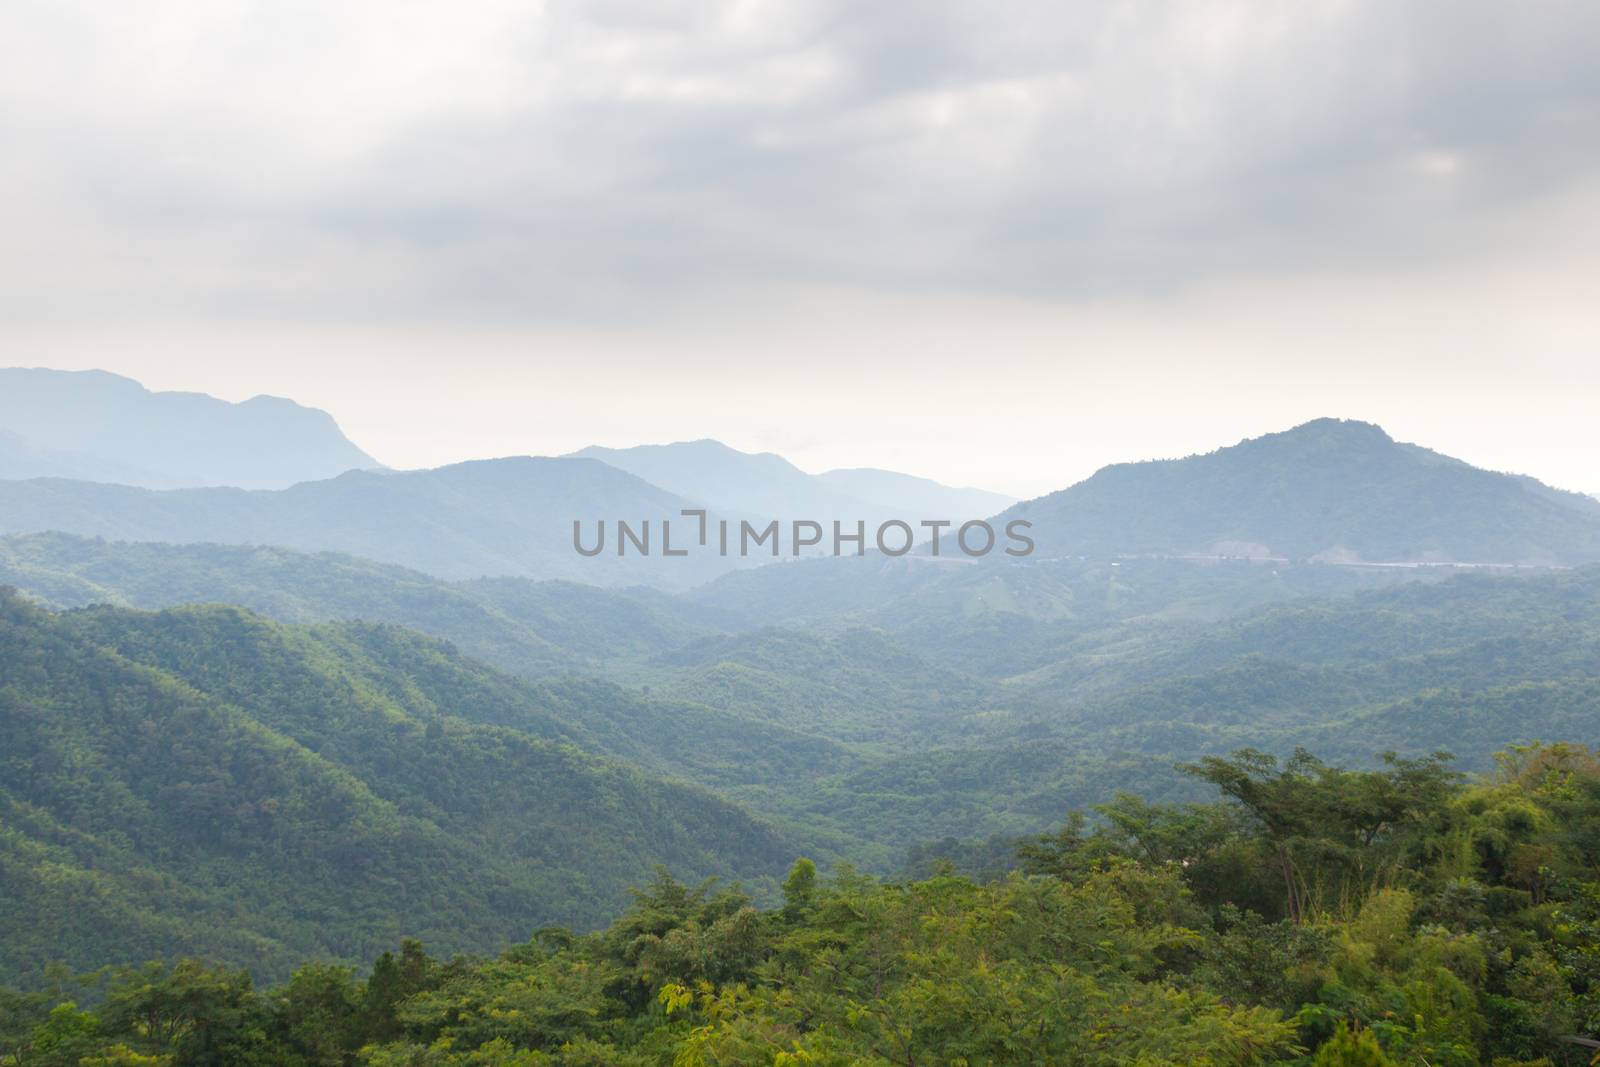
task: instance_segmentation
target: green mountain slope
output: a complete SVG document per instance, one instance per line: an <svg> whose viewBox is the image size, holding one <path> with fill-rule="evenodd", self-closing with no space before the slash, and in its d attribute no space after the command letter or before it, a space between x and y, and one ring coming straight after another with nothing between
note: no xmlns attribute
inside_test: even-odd
<svg viewBox="0 0 1600 1067"><path fill-rule="evenodd" d="M21 972L57 956L84 967L134 952L200 951L279 973L291 958L310 954L359 959L410 933L456 949L482 950L515 940L545 922L596 924L659 862L697 875L718 870L757 880L780 869L792 851L773 831L701 789L656 780L567 744L589 733L530 701L519 684L482 668L461 669L449 654L401 656L402 630L284 627L231 607L182 609L153 615L108 609L52 615L6 594L0 596L0 861L8 929L27 932L0 943L0 967ZM394 646L387 660L367 650L383 640Z"/></svg>
<svg viewBox="0 0 1600 1067"><path fill-rule="evenodd" d="M274 547L100 541L56 532L0 537L0 583L13 585L58 608L103 603L152 610L187 603L233 603L284 622L309 622L354 619L396 623L450 640L472 656L522 676L540 677L595 670L616 659L642 659L739 623L731 615L644 590L614 591L568 582L504 578L451 582L406 568L335 553L312 554Z"/></svg>
<svg viewBox="0 0 1600 1067"><path fill-rule="evenodd" d="M1247 744L1285 751L1308 737L1328 748L1323 728L1433 693L1480 694L1527 684L1577 684L1600 675L1600 568L1507 575L1348 568L1325 565L1198 564L1169 560L1040 561L1024 566L954 566L926 580L903 568L883 576L890 595L875 608L813 618L807 627L715 632L736 617L699 601L740 575L687 599L510 579L452 583L347 558L209 546L106 545L66 538L28 537L0 543L0 565L29 576L32 590L86 596L78 581L144 596L235 589L291 612L405 610L405 621L452 637L451 645L388 624L345 621L304 631L344 658L348 675L419 722L446 714L578 747L715 789L832 857L880 867L888 850L975 825L987 832L1026 832L1124 785L1177 789L1174 762ZM490 655L520 627L561 655L588 646L611 653L579 664L606 676L517 681L471 661L463 653ZM179 671L198 634L160 646L118 635L114 646L166 671ZM1448 718L1432 733L1420 714L1396 743L1410 752L1457 747ZM1470 760L1529 735L1514 724L1485 723L1461 754ZM247 709L258 696L243 682L219 694ZM803 563L772 570L795 575L823 564ZM1569 719L1559 736L1583 736Z"/></svg>
<svg viewBox="0 0 1600 1067"><path fill-rule="evenodd" d="M985 833L1028 833L1052 810L1095 802L1119 788L1134 788L1169 799L1189 796L1194 786L1174 773L1174 764L1247 746L1284 754L1301 745L1360 763L1389 748L1414 757L1449 749L1468 770L1487 770L1491 754L1509 745L1561 737L1587 742L1600 738L1600 567L1522 577L1468 576L1271 607L1199 629L1157 627L1067 653L1052 670L1035 672L1001 689L992 705L926 722L925 744L822 779L784 802L813 818L872 826L880 842L926 839L976 825Z"/></svg>

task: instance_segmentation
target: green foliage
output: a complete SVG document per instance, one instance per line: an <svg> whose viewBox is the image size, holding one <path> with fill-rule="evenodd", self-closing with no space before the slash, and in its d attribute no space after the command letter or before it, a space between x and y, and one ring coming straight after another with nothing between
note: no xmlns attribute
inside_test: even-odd
<svg viewBox="0 0 1600 1067"><path fill-rule="evenodd" d="M1319 1048L1313 1060L1313 1067L1393 1067L1394 1061L1387 1056L1370 1030L1353 1030L1342 1024L1333 1038Z"/></svg>
<svg viewBox="0 0 1600 1067"><path fill-rule="evenodd" d="M55 968L46 993L0 992L6 1056L15 1064L456 1067L460 1065L656 1065L1159 1064L1459 1067L1559 1063L1566 1036L1594 1032L1600 895L1584 829L1600 758L1576 745L1508 751L1496 778L1466 783L1434 761L1388 761L1380 771L1347 771L1302 754L1282 765L1249 751L1198 768L1224 791L1216 804L1159 806L1128 794L1021 847L1020 869L984 883L946 873L898 884L796 860L783 884L783 905L763 912L737 887L683 883L662 869L605 930L581 935L550 927L493 958L434 959L415 940L381 956L365 975L330 963L305 963L280 986L259 993L245 972L188 960L115 971L100 992ZM1213 860L1221 853L1238 876L1272 885L1286 840L1304 885L1339 885L1363 849L1382 879L1354 881L1340 906L1275 917L1239 907ZM1528 871L1505 859L1523 849L1541 856L1543 903L1520 887ZM85 1010L66 991L82 984L95 1003Z"/></svg>
<svg viewBox="0 0 1600 1067"><path fill-rule="evenodd" d="M851 559L787 565L729 577L686 597L503 578L454 582L346 556L230 546L121 544L44 534L0 539L0 576L57 605L109 602L151 608L189 601L232 601L285 621L335 620L316 635L362 661L360 684L415 714L437 740L445 714L570 743L595 755L709 787L777 826L820 862L848 861L882 873L904 866L908 850L934 842L959 868L995 877L1010 866L1004 848L980 857L973 842L1036 834L1070 808L1087 807L1133 785L1151 801L1198 799L1204 789L1174 773L1171 765L1250 747L1284 758L1301 746L1354 766L1387 748L1413 759L1447 747L1465 770L1482 770L1504 745L1555 736L1585 737L1600 708L1600 568L1510 576L1235 561L1048 559L943 567ZM750 629L747 619L803 621L804 627ZM919 851L910 870L931 874L940 857ZM469 656L538 682L529 685L487 670ZM427 642L393 622L444 639Z"/></svg>
<svg viewBox="0 0 1600 1067"><path fill-rule="evenodd" d="M54 956L88 968L132 955L200 954L251 966L263 977L281 978L298 958L314 955L354 963L413 932L452 949L492 951L549 922L596 926L626 900L626 886L664 861L687 871L726 871L774 884L790 851L769 828L698 787L653 779L625 765L586 754L567 742L589 734L517 684L408 631L381 627L289 628L233 608L186 608L154 615L100 608L54 616L0 593L0 921L0 967L23 976Z"/></svg>

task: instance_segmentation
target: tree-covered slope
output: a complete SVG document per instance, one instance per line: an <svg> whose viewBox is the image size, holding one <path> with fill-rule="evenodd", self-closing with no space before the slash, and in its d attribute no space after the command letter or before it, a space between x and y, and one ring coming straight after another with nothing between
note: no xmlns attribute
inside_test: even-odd
<svg viewBox="0 0 1600 1067"><path fill-rule="evenodd" d="M908 736L947 715L982 706L991 694L990 685L919 655L880 630L857 627L836 633L816 634L778 628L702 638L652 659L661 692L844 741L905 744Z"/></svg>
<svg viewBox="0 0 1600 1067"><path fill-rule="evenodd" d="M153 610L188 603L233 603L286 623L357 619L395 623L448 639L473 656L521 676L541 677L596 670L617 659L642 659L738 623L730 614L643 590L609 590L571 582L502 578L452 582L406 568L336 553L306 553L278 547L104 541L56 532L0 537L0 584L10 584L55 607L78 607L99 603Z"/></svg>
<svg viewBox="0 0 1600 1067"><path fill-rule="evenodd" d="M909 843L977 826L983 833L1031 831L1068 806L1132 783L1159 793L1175 787L1174 761L1248 744L1284 751L1307 739L1329 749L1327 723L1349 723L1433 694L1456 694L1457 707L1487 705L1481 695L1527 684L1581 683L1600 674L1600 569L1404 579L1411 571L1155 560L1039 561L1019 567L954 566L931 581L885 576L894 594L875 608L813 619L808 626L715 632L738 617L691 599L507 579L453 583L349 558L241 548L104 544L54 536L9 539L0 554L38 593L72 604L93 596L78 581L140 599L236 589L293 617L389 613L451 639L451 645L384 623L342 621L304 632L341 655L344 673L421 722L445 714L577 745L658 774L707 785L839 858L880 868ZM1499 723L1485 714L1464 738L1436 698L1384 733L1406 752L1456 748L1469 764L1506 743L1554 735L1581 737L1583 706L1550 689L1550 715ZM464 653L495 657L537 647L565 655L590 646L609 655L567 662L610 676L517 681L471 661ZM190 637L155 643L137 627L115 636L115 648L180 675ZM251 707L250 673L223 698ZM73 619L139 619L124 612L82 612ZM249 620L252 632L302 633ZM820 563L772 569L798 575ZM255 713L280 714L282 699Z"/></svg>
<svg viewBox="0 0 1600 1067"><path fill-rule="evenodd" d="M1587 741L1600 734L1600 567L1516 577L1473 575L1264 607L1207 625L1177 626L1117 619L1106 632L1091 631L1059 649L1059 661L987 690L984 700L903 722L867 763L828 774L773 801L795 821L868 828L877 844L902 845L978 826L980 834L1028 832L1055 812L1131 786L1167 798L1192 787L1173 772L1175 763L1248 745L1286 754L1302 743L1358 762L1388 748L1416 756L1447 749L1478 770L1503 746L1561 736Z"/></svg>
<svg viewBox="0 0 1600 1067"><path fill-rule="evenodd" d="M1551 646L1583 641L1600 631L1600 567L1519 575L1460 574L1436 582L1411 582L1334 597L1301 598L1237 613L1208 626L1176 628L1122 625L1089 637L1019 679L1035 689L1059 692L1129 688L1155 679L1200 673L1249 656L1314 665L1370 665L1444 653L1457 656L1456 669L1475 672L1491 682L1504 671L1543 669L1538 660ZM1502 641L1518 642L1516 651L1495 647Z"/></svg>
<svg viewBox="0 0 1600 1067"><path fill-rule="evenodd" d="M573 747L591 735L531 702L519 684L479 667L457 672L448 654L422 659L410 671L363 650L371 634L281 626L234 608L195 608L152 615L109 609L53 615L7 594L0 596L0 800L7 814L0 839L8 928L0 965L16 972L57 956L88 967L138 946L149 952L194 950L252 964L272 974L297 954L357 958L410 933L464 949L490 949L548 922L597 923L656 862L696 874L717 870L756 880L777 870L789 851L772 830L699 788L664 782ZM378 639L405 640L393 627Z"/></svg>
<svg viewBox="0 0 1600 1067"><path fill-rule="evenodd" d="M799 562L729 574L679 597L703 607L752 618L765 611L791 625L826 631L864 625L883 630L945 666L990 678L1007 678L1059 661L1070 648L1114 642L1127 630L1166 627L1197 630L1264 606L1444 578L1450 569L1361 568L1321 564L1265 564L1234 560L1204 562L1157 559L1038 559L966 561L907 557L891 560L871 556Z"/></svg>

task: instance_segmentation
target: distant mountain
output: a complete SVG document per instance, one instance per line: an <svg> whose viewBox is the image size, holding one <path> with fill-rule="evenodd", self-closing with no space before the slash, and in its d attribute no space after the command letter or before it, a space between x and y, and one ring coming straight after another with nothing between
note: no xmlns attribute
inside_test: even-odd
<svg viewBox="0 0 1600 1067"><path fill-rule="evenodd" d="M348 440L327 413L276 397L260 396L235 404L199 393L151 392L134 380L102 371L73 372L45 369L0 368L0 479L59 477L159 488L230 486L254 489L283 488L298 482L330 478L347 470L377 468L380 464Z"/></svg>
<svg viewBox="0 0 1600 1067"><path fill-rule="evenodd" d="M875 469L838 470L811 476L775 453L744 453L712 439L617 449L592 446L573 454L599 460L680 495L726 513L772 518L879 522L894 517L914 522L922 518L965 519L990 515L1013 502L1011 498L981 490L951 488L927 479Z"/></svg>
<svg viewBox="0 0 1600 1067"><path fill-rule="evenodd" d="M64 480L0 481L0 534L58 531L113 540L275 545L306 551L341 551L454 579L499 576L570 579L598 585L641 584L686 588L738 565L742 561L699 552L683 559L660 556L660 519L675 518L688 501L592 459L523 457L462 463L432 470L404 472L350 471L335 478L268 492L213 488L163 491ZM649 558L615 554L614 522L651 520L656 535ZM584 522L586 543L592 543L594 524L604 518L613 534L604 553L583 557L573 548L573 521Z"/></svg>
<svg viewBox="0 0 1600 1067"><path fill-rule="evenodd" d="M1528 477L1488 472L1416 445L1398 443L1377 426L1363 422L1323 419L1206 454L1181 459L1113 465L1069 488L1014 506L998 519L1031 519L1040 556L1188 555L1281 557L1337 561L1568 564L1600 560L1600 517L1587 497L1553 489Z"/></svg>
<svg viewBox="0 0 1600 1067"><path fill-rule="evenodd" d="M153 473L110 458L49 448L4 429L0 429L0 479L23 479L49 476L100 482L135 485L159 484L162 480Z"/></svg>
<svg viewBox="0 0 1600 1067"><path fill-rule="evenodd" d="M231 607L184 608L155 615L104 608L53 615L0 590L0 891L7 935L0 943L0 972L33 974L45 959L64 959L82 970L134 956L193 954L251 965L259 975L283 978L290 963L309 956L360 961L412 934L450 951L492 952L551 922L587 926L602 923L661 862L694 879L715 871L758 880L781 873L793 849L742 810L696 787L665 782L583 751L605 719L577 722L566 703L454 654L447 646L394 626L287 627Z"/></svg>
<svg viewBox="0 0 1600 1067"><path fill-rule="evenodd" d="M991 515L1016 502L1015 498L981 489L949 487L932 480L875 468L847 468L828 471L816 476L821 483L851 498L869 501L899 514L960 519Z"/></svg>

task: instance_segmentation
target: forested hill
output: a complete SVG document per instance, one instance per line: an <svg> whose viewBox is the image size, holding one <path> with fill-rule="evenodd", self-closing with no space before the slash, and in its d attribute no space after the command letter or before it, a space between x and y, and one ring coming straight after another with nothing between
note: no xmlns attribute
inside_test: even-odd
<svg viewBox="0 0 1600 1067"><path fill-rule="evenodd" d="M493 950L551 922L588 926L604 921L658 862L683 872L759 880L779 872L796 847L733 806L693 786L667 783L572 745L596 745L592 730L531 699L527 688L396 627L288 627L235 608L189 608L154 614L98 609L55 615L0 591L0 927L0 972L32 976L50 958L87 968L125 957L194 953L246 964L269 977L305 955L360 960L409 934L455 950Z"/></svg>
<svg viewBox="0 0 1600 1067"><path fill-rule="evenodd" d="M536 581L511 577L452 582L404 567L336 553L304 553L279 547L101 541L56 532L0 537L0 584L11 584L53 607L77 607L100 603L154 610L186 603L226 603L240 605L283 622L310 622L351 619L396 623L450 640L470 655L522 676L543 677L593 670L619 658L648 656L713 633L739 621L731 613L640 590L625 592L558 580Z"/></svg>
<svg viewBox="0 0 1600 1067"><path fill-rule="evenodd" d="M1441 560L1495 563L1580 563L1600 560L1600 512L1590 497L1555 490L1530 478L1485 471L1416 445L1398 443L1377 426L1362 422L1322 419L1202 455L1182 459L1113 465L1069 488L1015 506L1000 517L1031 520L1041 555L1194 554L1403 561Z"/></svg>

